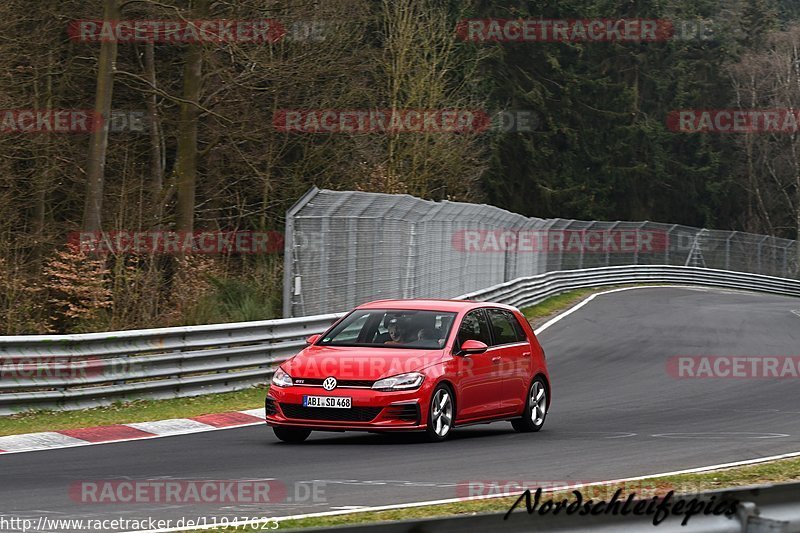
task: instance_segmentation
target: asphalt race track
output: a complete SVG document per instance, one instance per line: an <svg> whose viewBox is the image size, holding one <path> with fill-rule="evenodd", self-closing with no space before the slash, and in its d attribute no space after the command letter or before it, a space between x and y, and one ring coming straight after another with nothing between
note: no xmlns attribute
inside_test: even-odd
<svg viewBox="0 0 800 533"><path fill-rule="evenodd" d="M269 428L258 426L141 441L0 456L0 501L5 515L60 518L165 518L226 516L267 517L459 497L458 484L471 480L525 480L545 483L613 479L712 465L800 451L800 379L677 379L667 374L667 359L677 355L800 355L800 316L791 312L800 308L800 300L776 296L689 288L646 288L603 295L547 329L539 338L546 351L553 384L553 402L543 431L537 434L516 434L507 422L457 429L448 443L430 444L415 436L348 433L315 433L302 446L278 443ZM260 506L82 504L69 499L68 489L76 481L110 479L212 480L277 479L289 487L289 498L295 499L295 482L317 482L318 500Z"/></svg>

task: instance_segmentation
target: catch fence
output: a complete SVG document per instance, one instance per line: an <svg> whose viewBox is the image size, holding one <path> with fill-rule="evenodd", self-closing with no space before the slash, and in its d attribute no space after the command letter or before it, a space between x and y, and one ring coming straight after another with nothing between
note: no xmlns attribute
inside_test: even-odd
<svg viewBox="0 0 800 533"><path fill-rule="evenodd" d="M713 230L651 222L609 222L530 218L492 206L444 201L428 201L405 195L314 189L310 191L287 213L285 251L284 318L344 311L363 302L387 298L449 298L522 277L557 271L616 266L645 265L690 266L798 279L798 245L797 241L739 232Z"/></svg>

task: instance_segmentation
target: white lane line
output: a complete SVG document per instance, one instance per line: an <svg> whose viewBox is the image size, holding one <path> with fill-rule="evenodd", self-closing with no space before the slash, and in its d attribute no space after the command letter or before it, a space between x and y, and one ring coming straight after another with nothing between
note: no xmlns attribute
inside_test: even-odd
<svg viewBox="0 0 800 533"><path fill-rule="evenodd" d="M346 514L393 510L459 503L467 501L483 500L509 497L509 493L486 495L419 502L368 507L352 510L339 510L271 518L267 519L240 521L232 521L226 526L233 527L261 524L271 521L282 521L342 515ZM784 454L728 463L675 471L589 483L564 485L560 487L543 487L543 493L577 489L583 487L597 485L615 485L652 478L659 478L676 475L706 472L796 457L800 456L800 452L792 452ZM124 532L127 533L166 533L205 530L220 526L209 525L192 529L186 528L171 528ZM731 489L741 490L748 487L731 487Z"/></svg>
<svg viewBox="0 0 800 533"><path fill-rule="evenodd" d="M573 307L549 320L534 331L537 336L553 325L586 305L598 296L617 292L640 289L665 288L698 288L700 287L675 285L648 285L646 286L640 286L619 288L595 293L591 295L584 300Z"/></svg>
<svg viewBox="0 0 800 533"><path fill-rule="evenodd" d="M363 509L366 507L364 506L357 505L353 506L343 506L331 507L331 509L338 510L354 511L358 510Z"/></svg>
<svg viewBox="0 0 800 533"><path fill-rule="evenodd" d="M729 440L734 437L739 437L747 439L768 439L789 437L792 436L788 434L774 433L738 432L700 432L698 433L668 433L652 434L651 437L661 438L684 439L720 439Z"/></svg>
<svg viewBox="0 0 800 533"><path fill-rule="evenodd" d="M625 433L627 434L622 434L614 436L607 437L603 437L607 439L627 438L632 437L638 435L635 433Z"/></svg>
<svg viewBox="0 0 800 533"><path fill-rule="evenodd" d="M6 436L0 437L0 448L7 453L19 452L43 447L46 448L53 448L70 447L83 444L87 441L54 432L42 432L27 434Z"/></svg>
<svg viewBox="0 0 800 533"><path fill-rule="evenodd" d="M184 432L204 431L211 425L188 419L169 419L165 420L126 424L130 427L149 433L156 435L166 435Z"/></svg>
<svg viewBox="0 0 800 533"><path fill-rule="evenodd" d="M800 310L791 310L791 313L795 314L796 316L800 317Z"/></svg>

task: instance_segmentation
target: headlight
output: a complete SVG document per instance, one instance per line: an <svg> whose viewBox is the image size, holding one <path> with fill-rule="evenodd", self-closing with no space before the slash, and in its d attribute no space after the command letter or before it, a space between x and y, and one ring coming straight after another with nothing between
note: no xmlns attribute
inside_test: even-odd
<svg viewBox="0 0 800 533"><path fill-rule="evenodd" d="M424 374L416 373L411 373L403 374L382 379L377 381L373 384L372 388L376 390L387 391L399 390L416 389L421 385L424 379Z"/></svg>
<svg viewBox="0 0 800 533"><path fill-rule="evenodd" d="M272 378L272 384L279 387L289 387L293 386L293 382L291 377L281 368L279 367L275 372Z"/></svg>

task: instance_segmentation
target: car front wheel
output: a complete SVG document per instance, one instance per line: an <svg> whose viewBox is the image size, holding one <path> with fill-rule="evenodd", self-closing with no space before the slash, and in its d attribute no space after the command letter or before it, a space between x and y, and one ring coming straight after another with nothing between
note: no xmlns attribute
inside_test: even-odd
<svg viewBox="0 0 800 533"><path fill-rule="evenodd" d="M538 377L532 382L528 392L525 405L525 409L521 418L512 420L512 425L517 432L535 432L540 430L544 424L546 416L547 404L547 390L542 378Z"/></svg>
<svg viewBox="0 0 800 533"><path fill-rule="evenodd" d="M292 443L300 443L306 440L310 434L311 430L299 428L291 428L279 427L275 426L273 430L277 438L283 442Z"/></svg>
<svg viewBox="0 0 800 533"><path fill-rule="evenodd" d="M454 402L451 390L445 385L438 385L431 396L431 403L428 412L428 418L426 431L428 439L433 442L439 442L445 440L448 436L453 426L454 414Z"/></svg>

